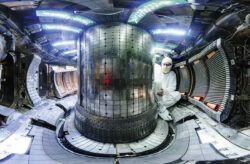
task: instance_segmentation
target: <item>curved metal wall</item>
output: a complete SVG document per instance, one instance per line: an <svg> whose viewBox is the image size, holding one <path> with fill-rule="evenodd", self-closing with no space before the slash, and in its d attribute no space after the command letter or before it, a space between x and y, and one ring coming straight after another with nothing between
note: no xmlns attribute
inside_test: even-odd
<svg viewBox="0 0 250 164"><path fill-rule="evenodd" d="M181 65L178 69L179 75L179 89L178 89L181 94L185 94L185 95L189 93L190 93L191 85L192 80L191 77L191 73L188 67L189 66L184 65L182 67Z"/></svg>
<svg viewBox="0 0 250 164"><path fill-rule="evenodd" d="M193 68L194 72L194 76L195 82L194 88L192 92L191 96L196 97L201 97L201 99L204 99L206 96L208 91L209 79L209 75L207 70L207 66L205 64L203 60L196 60L191 64Z"/></svg>
<svg viewBox="0 0 250 164"><path fill-rule="evenodd" d="M229 89L230 86L228 84L228 78L227 73L228 75L228 69L225 67L228 67L228 65L225 61L224 63L223 55L221 55L219 51L212 51L209 55L209 59L206 60L206 64L208 67L210 78L209 90L207 95L204 101L210 103L216 104L220 104L223 103L223 99L227 99L228 98L227 96L222 93L225 92Z"/></svg>
<svg viewBox="0 0 250 164"><path fill-rule="evenodd" d="M77 72L76 68L68 68L56 67L52 67L53 71L52 77L53 76L54 93L57 98L62 98L68 95L76 93L77 89L78 89L77 76Z"/></svg>
<svg viewBox="0 0 250 164"><path fill-rule="evenodd" d="M150 53L152 42L151 36L145 31L134 26L118 23L109 24L96 26L87 30L83 38L82 44L84 52L81 57L80 71L81 69L80 86L81 88L80 101L77 106L76 119L75 124L78 130L88 137L99 141L116 143L121 142L127 142L137 140L143 138L151 133L154 129L156 125L156 111L153 103L150 97L150 93L152 85L152 75L153 67Z"/></svg>
<svg viewBox="0 0 250 164"><path fill-rule="evenodd" d="M231 48L230 45L220 39L218 39L209 45L199 53L188 59L188 66L193 68L188 70L191 77L191 81L194 80L190 83L189 79L183 77L185 74L181 68L184 64L176 64L175 68L180 76L180 83L179 81L180 88L179 90L185 91L189 88L193 88L193 91L190 89L188 94L190 102L198 106L203 110L211 117L218 121L222 122L227 119L232 109L236 93L236 81L235 68L234 53Z"/></svg>
<svg viewBox="0 0 250 164"><path fill-rule="evenodd" d="M26 78L26 88L28 93L29 99L30 99L32 104L35 106L41 103L41 97L39 95L39 66L41 62L41 58L39 56L35 55L34 55L32 60L27 71Z"/></svg>

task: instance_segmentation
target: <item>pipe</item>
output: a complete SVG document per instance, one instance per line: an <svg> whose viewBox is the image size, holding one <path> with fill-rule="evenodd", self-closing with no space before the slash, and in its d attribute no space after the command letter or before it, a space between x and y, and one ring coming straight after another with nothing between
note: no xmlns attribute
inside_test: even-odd
<svg viewBox="0 0 250 164"><path fill-rule="evenodd" d="M203 36L203 37L197 39L194 44L193 48L191 48L188 50L184 50L182 53L187 55L188 56L192 55L198 52L203 48L207 46L210 42L219 38L224 38L234 33L237 31L237 27L243 23L243 22L238 14L244 10L232 13L222 16L216 20L217 21L208 28Z"/></svg>
<svg viewBox="0 0 250 164"><path fill-rule="evenodd" d="M237 29L237 27L243 23L240 17L239 16L239 12L235 12L221 17L212 25L208 28L204 36L195 42L195 47L200 47L207 44L212 41L220 37L224 38L225 37L229 35L234 33Z"/></svg>

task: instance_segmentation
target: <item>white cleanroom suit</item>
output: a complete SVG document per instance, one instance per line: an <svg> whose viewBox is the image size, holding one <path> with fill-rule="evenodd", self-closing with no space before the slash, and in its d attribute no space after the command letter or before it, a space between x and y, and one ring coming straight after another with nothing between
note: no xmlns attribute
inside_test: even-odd
<svg viewBox="0 0 250 164"><path fill-rule="evenodd" d="M171 72L172 64L172 59L168 57L167 57L163 59L161 63L161 71L159 71L159 69L154 70L155 74L155 79L154 90L156 93L156 98L160 106L158 109L159 113L160 116L165 120L171 120L167 108L174 105L175 104L181 99L181 94L177 91L176 90L177 81L176 80L176 75L172 70Z"/></svg>

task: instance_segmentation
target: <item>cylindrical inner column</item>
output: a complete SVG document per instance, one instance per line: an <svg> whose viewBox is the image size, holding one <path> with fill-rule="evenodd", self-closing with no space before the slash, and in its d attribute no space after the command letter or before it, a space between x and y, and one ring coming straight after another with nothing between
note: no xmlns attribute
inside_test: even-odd
<svg viewBox="0 0 250 164"><path fill-rule="evenodd" d="M118 23L110 23L112 24L99 25L92 27L85 32L81 42L82 50L79 63L80 75L80 91L76 107L75 124L76 128L85 136L98 141L112 143L119 143L135 141L143 138L152 133L156 126L156 111L155 106L151 98L150 94L152 86L152 74L153 68L150 51L153 43L152 37L145 31L137 27L126 24Z"/></svg>
<svg viewBox="0 0 250 164"><path fill-rule="evenodd" d="M1 35L0 36L0 61L3 61L6 57L7 56L6 49L6 42L5 38Z"/></svg>

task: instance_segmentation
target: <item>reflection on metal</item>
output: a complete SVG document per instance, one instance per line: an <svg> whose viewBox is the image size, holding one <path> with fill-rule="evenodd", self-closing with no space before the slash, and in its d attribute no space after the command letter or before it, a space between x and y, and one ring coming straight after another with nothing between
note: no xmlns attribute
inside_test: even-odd
<svg viewBox="0 0 250 164"><path fill-rule="evenodd" d="M76 27L64 25L58 24L42 24L42 28L45 30L55 30L66 31L75 33L79 33L83 30L81 29Z"/></svg>
<svg viewBox="0 0 250 164"><path fill-rule="evenodd" d="M115 155L124 156L128 156L132 154L133 154L133 156L137 154L146 154L150 151L152 152L157 151L166 139L171 133L169 132L169 128L168 123L161 119L157 119L157 124L155 129L150 135L143 139L135 142L115 144L109 143L98 142L94 140L88 138L83 135L75 128L74 123L74 115L71 115L66 121L62 127L61 131L67 131L67 135L65 135L66 144L65 145L65 141L60 142L64 146L69 149L81 154L86 154L97 156L117 156Z"/></svg>
<svg viewBox="0 0 250 164"><path fill-rule="evenodd" d="M137 8L135 10L130 16L128 20L128 23L137 24L148 14L162 8L172 6L183 4L185 4L188 2L185 0L151 0L143 4Z"/></svg>
<svg viewBox="0 0 250 164"><path fill-rule="evenodd" d="M192 62L192 67L194 71L195 77L194 75L195 80L194 80L195 82L191 96L194 97L201 97L201 100L205 100L204 99L207 93L209 88L208 89L209 81L209 76L207 68L207 66L204 62L203 60L196 60L193 64Z"/></svg>
<svg viewBox="0 0 250 164"><path fill-rule="evenodd" d="M187 32L185 30L181 29L172 28L169 28L165 29L155 29L151 31L153 33L151 34L158 35L171 35L178 36L182 36L186 35Z"/></svg>
<svg viewBox="0 0 250 164"><path fill-rule="evenodd" d="M201 143L210 143L222 154L228 158L237 158L249 155L249 151L240 147L237 146L232 143L224 137L219 134L212 128L207 124L200 124L201 130L197 131Z"/></svg>
<svg viewBox="0 0 250 164"><path fill-rule="evenodd" d="M1 34L0 37L0 61L4 60L5 59L7 55L6 48L6 43L5 39Z"/></svg>
<svg viewBox="0 0 250 164"><path fill-rule="evenodd" d="M179 45L172 43L171 43L167 42L169 43L164 43L165 47L172 49L174 49Z"/></svg>
<svg viewBox="0 0 250 164"><path fill-rule="evenodd" d="M190 70L190 68L185 64L178 66L176 73L177 71L178 80L179 82L178 89L181 94L186 95L190 93L192 81Z"/></svg>
<svg viewBox="0 0 250 164"><path fill-rule="evenodd" d="M155 47L151 50L152 55L153 54L158 53L164 53L162 54L166 53L170 53L174 51L172 50L167 48Z"/></svg>
<svg viewBox="0 0 250 164"><path fill-rule="evenodd" d="M28 152L29 152L31 144L32 144L32 137L26 135L29 133L30 129L28 128L27 127L29 121L26 120L26 122L22 122L22 123L21 127L17 130L16 130L14 134L10 135L8 138L1 142L0 143L0 148L1 146L0 153L0 160L1 160L12 155L17 154L22 155L20 154L25 154Z"/></svg>
<svg viewBox="0 0 250 164"><path fill-rule="evenodd" d="M52 67L53 71L53 77L54 91L57 98L61 98L74 93L76 92L78 87L77 78L77 72L76 68L72 67L67 68L57 67Z"/></svg>
<svg viewBox="0 0 250 164"><path fill-rule="evenodd" d="M151 54L156 55L156 54L164 56L170 56L170 54L171 54L175 51L173 50L176 46L173 44L167 44L167 45L160 43L155 43L151 50Z"/></svg>
<svg viewBox="0 0 250 164"><path fill-rule="evenodd" d="M12 9L10 10L22 10L33 9L37 7L37 3L36 3L33 1L10 1L6 0L5 2L1 2L1 4L10 8Z"/></svg>
<svg viewBox="0 0 250 164"><path fill-rule="evenodd" d="M61 54L64 55L76 55L78 51L79 50L67 50L69 51L65 51Z"/></svg>
<svg viewBox="0 0 250 164"><path fill-rule="evenodd" d="M96 23L95 22L87 18L82 16L76 15L62 11L45 10L36 10L36 15L40 17L50 17L55 18L64 19L77 22L86 26L92 25Z"/></svg>
<svg viewBox="0 0 250 164"><path fill-rule="evenodd" d="M75 45L76 43L76 41L74 40L68 40L66 41L59 41L52 43L52 46L56 47L61 46L66 46Z"/></svg>
<svg viewBox="0 0 250 164"><path fill-rule="evenodd" d="M4 65L0 64L0 91L1 89L1 82L5 80L6 79L2 79L2 76L3 66Z"/></svg>
<svg viewBox="0 0 250 164"><path fill-rule="evenodd" d="M150 97L150 93L152 84L152 73L153 69L150 52L153 41L150 35L145 31L131 25L116 23L111 24L96 26L87 30L82 42L85 48L81 52L79 70L80 68L80 100L77 105L76 118L75 123L78 130L87 137L103 142L119 143L120 142L129 142L143 138L153 132L156 125L156 111Z"/></svg>

